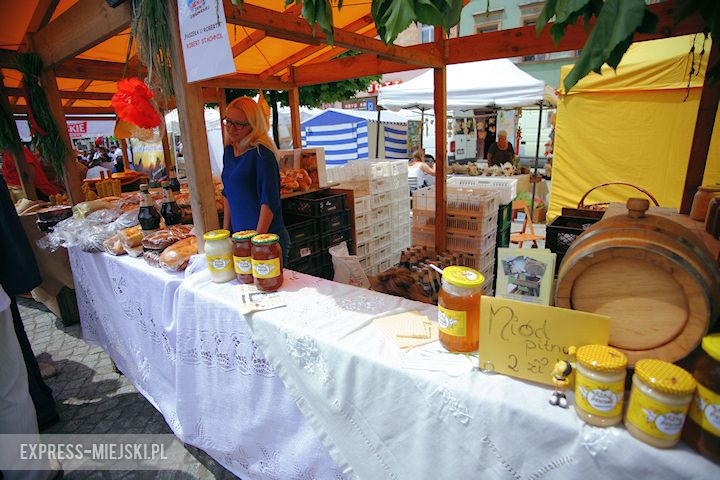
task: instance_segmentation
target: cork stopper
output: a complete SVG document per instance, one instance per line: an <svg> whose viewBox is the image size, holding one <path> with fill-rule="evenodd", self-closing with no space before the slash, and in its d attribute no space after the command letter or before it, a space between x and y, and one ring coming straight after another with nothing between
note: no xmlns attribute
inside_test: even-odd
<svg viewBox="0 0 720 480"><path fill-rule="evenodd" d="M647 210L649 209L650 203L648 199L636 198L631 198L627 200L628 217L633 218L644 218Z"/></svg>

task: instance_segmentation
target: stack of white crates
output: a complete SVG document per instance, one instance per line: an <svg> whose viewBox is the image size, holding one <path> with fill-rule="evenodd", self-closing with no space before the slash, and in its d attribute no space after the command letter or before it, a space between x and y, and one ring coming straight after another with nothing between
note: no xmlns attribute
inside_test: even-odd
<svg viewBox="0 0 720 480"><path fill-rule="evenodd" d="M492 190L465 189L449 187L447 191L447 219L445 231L446 239L446 249L452 253L462 253L466 261L466 265L479 271L485 278L485 293L490 295L494 278L495 250L499 201L497 192ZM414 246L435 247L435 186L417 190L413 197L413 219L412 240Z"/></svg>
<svg viewBox="0 0 720 480"><path fill-rule="evenodd" d="M327 172L329 182L340 183L339 188L354 189L355 201L355 222L358 259L367 275L375 275L398 264L401 251L411 245L411 224L409 191L407 177L407 160L374 162L364 161L351 162L341 167L330 168Z"/></svg>

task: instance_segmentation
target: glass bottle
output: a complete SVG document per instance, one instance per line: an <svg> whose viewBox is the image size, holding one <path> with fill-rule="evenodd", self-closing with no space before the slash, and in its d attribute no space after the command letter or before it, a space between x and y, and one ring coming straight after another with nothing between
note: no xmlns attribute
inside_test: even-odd
<svg viewBox="0 0 720 480"><path fill-rule="evenodd" d="M258 233L253 230L247 230L245 231L236 232L232 235L233 247L233 258L234 268L238 282L245 284L252 284L254 281L252 266L252 248L251 239Z"/></svg>
<svg viewBox="0 0 720 480"><path fill-rule="evenodd" d="M161 209L161 214L165 221L166 226L176 225L181 223L182 211L175 200L173 191L171 189L168 181L164 181L161 183L163 190L163 199Z"/></svg>
<svg viewBox="0 0 720 480"><path fill-rule="evenodd" d="M273 291L277 290L282 286L283 282L282 250L279 244L279 236L275 234L262 234L252 237L252 265L253 275L256 287L260 290L267 291Z"/></svg>
<svg viewBox="0 0 720 480"><path fill-rule="evenodd" d="M169 181L170 189L174 192L179 192L181 188L181 185L177 177L174 166L170 171L169 174Z"/></svg>
<svg viewBox="0 0 720 480"><path fill-rule="evenodd" d="M154 200L150 194L148 184L141 184L139 188L142 195L142 200L139 206L138 220L144 235L151 233L159 229L161 216L156 209Z"/></svg>

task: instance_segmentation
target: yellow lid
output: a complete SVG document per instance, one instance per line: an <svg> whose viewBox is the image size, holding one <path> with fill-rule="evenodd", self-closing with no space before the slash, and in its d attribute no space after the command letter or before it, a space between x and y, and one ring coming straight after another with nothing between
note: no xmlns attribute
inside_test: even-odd
<svg viewBox="0 0 720 480"><path fill-rule="evenodd" d="M669 394L682 395L693 393L696 387L696 382L690 373L683 369L673 364L661 360L649 359L644 359L637 362L635 366L635 374L645 383L650 387Z"/></svg>
<svg viewBox="0 0 720 480"><path fill-rule="evenodd" d="M624 370L627 366L627 358L625 354L611 347L600 345L588 345L578 348L576 355L578 362L587 368L602 372L612 372Z"/></svg>
<svg viewBox="0 0 720 480"><path fill-rule="evenodd" d="M265 245L274 243L279 241L279 236L276 234L272 234L268 233L266 234L262 234L256 235L252 237L251 242L255 245Z"/></svg>
<svg viewBox="0 0 720 480"><path fill-rule="evenodd" d="M702 349L715 360L720 362L720 333L716 333L707 336L703 338L702 343Z"/></svg>
<svg viewBox="0 0 720 480"><path fill-rule="evenodd" d="M219 229L217 230L213 230L208 232L203 235L204 240L209 241L222 240L230 238L230 231L223 229Z"/></svg>
<svg viewBox="0 0 720 480"><path fill-rule="evenodd" d="M233 241L237 241L248 240L257 235L257 232L253 230L244 230L246 231L241 231L233 233L232 238Z"/></svg>
<svg viewBox="0 0 720 480"><path fill-rule="evenodd" d="M483 275L479 272L471 268L462 266L452 266L444 268L443 272L442 279L452 285L463 288L474 288L481 287L485 280Z"/></svg>

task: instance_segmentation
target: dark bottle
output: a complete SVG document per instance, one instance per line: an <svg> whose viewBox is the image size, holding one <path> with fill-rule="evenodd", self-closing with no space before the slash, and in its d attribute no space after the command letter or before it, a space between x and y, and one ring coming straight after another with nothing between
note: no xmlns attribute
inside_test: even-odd
<svg viewBox="0 0 720 480"><path fill-rule="evenodd" d="M181 187L179 180L177 178L176 173L174 167L170 170L169 175L169 177L168 182L169 180L170 189L174 192L179 192Z"/></svg>
<svg viewBox="0 0 720 480"><path fill-rule="evenodd" d="M176 201L175 202L174 194L169 184L169 181L162 181L163 195L163 199L161 209L161 214L165 221L166 226L175 225L181 223L182 212Z"/></svg>
<svg viewBox="0 0 720 480"><path fill-rule="evenodd" d="M143 197L140 206L138 216L139 223L144 234L150 233L160 228L160 221L161 217L157 210L153 199L149 192L149 188L147 184L142 184L140 187L140 191Z"/></svg>

